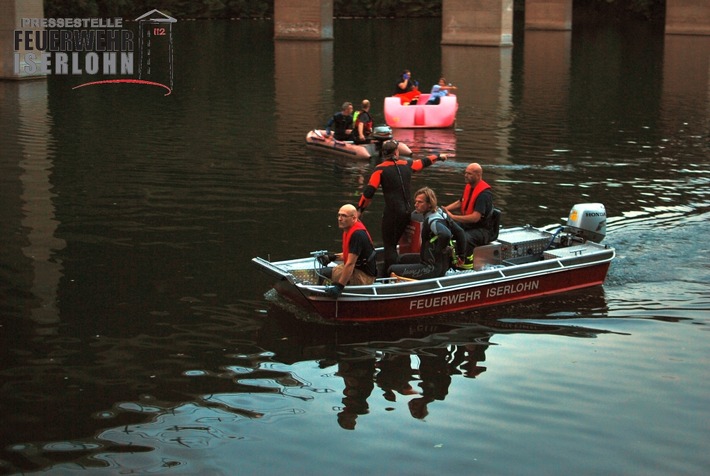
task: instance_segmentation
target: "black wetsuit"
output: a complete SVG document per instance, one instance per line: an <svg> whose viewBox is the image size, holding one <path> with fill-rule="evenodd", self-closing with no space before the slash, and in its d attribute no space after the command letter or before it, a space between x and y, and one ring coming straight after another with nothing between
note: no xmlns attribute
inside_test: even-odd
<svg viewBox="0 0 710 476"><path fill-rule="evenodd" d="M397 245L411 219L412 206L410 189L412 174L434 164L439 156L432 155L425 158L415 160L392 157L384 160L381 164L377 165L372 173L360 199L358 206L359 210L364 210L371 202L377 190L381 185L385 202L385 206L382 218L382 236L384 249L385 271L398 260Z"/></svg>

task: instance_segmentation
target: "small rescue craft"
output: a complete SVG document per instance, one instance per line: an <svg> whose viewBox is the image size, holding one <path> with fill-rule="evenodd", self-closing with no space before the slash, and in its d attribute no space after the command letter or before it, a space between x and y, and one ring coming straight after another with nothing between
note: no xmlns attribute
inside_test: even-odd
<svg viewBox="0 0 710 476"><path fill-rule="evenodd" d="M453 127L455 123L458 106L456 95L451 94L441 97L439 104L431 105L426 104L429 94L421 94L416 105L402 105L399 97L385 97L384 107L385 121L387 125L393 128L446 128Z"/></svg>
<svg viewBox="0 0 710 476"><path fill-rule="evenodd" d="M321 318L332 321L352 321L369 322L422 317L515 302L599 285L603 284L611 262L615 256L615 250L599 243L606 235L606 209L599 202L574 205L565 225L550 229L527 226L500 229L498 238L488 245L475 248L474 270L450 270L442 277L420 280L401 280L394 278L380 278L372 285L347 286L337 299L325 295L326 284L321 277L322 268L316 258L326 251L312 252L310 257L273 262L257 257L252 260L261 270L277 280L274 287L279 294Z"/></svg>
<svg viewBox="0 0 710 476"><path fill-rule="evenodd" d="M379 157L381 154L382 143L392 138L393 136L391 127L385 126L376 126L370 136L370 142L363 144L356 144L352 141L343 141L335 140L333 136L328 136L325 130L312 130L307 133L306 140L307 147L317 150L357 159L369 160L372 157ZM400 155L404 156L408 156L413 153L406 144L400 142L398 147Z"/></svg>

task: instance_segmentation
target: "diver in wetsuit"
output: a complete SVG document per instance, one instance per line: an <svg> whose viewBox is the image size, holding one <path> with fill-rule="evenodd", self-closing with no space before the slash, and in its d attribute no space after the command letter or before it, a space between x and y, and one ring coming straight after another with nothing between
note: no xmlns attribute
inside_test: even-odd
<svg viewBox="0 0 710 476"><path fill-rule="evenodd" d="M446 154L431 155L421 159L399 158L398 144L397 140L387 140L382 146L383 162L377 165L371 175L358 203L358 211L362 214L372 200L378 188L382 188L385 204L381 226L384 251L385 271L392 265L396 263L398 258L397 245L411 219L412 206L410 189L412 174L421 170L433 164L438 160L446 161Z"/></svg>

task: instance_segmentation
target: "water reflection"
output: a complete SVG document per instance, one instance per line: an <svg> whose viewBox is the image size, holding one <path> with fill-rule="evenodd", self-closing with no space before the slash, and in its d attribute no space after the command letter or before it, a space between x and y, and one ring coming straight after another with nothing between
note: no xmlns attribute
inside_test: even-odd
<svg viewBox="0 0 710 476"><path fill-rule="evenodd" d="M54 165L52 154L54 145L50 132L52 125L48 108L48 93L46 80L36 81L5 83L0 93L3 106L0 110L0 124L3 138L0 187L0 197L3 203L1 214L6 240L1 248L3 257L0 266L3 270L3 276L10 279L12 291L5 293L0 290L2 297L0 306L8 316L27 315L34 323L33 334L48 336L56 334L59 321L58 296L64 270L59 252L66 247L66 241L58 235L60 223L56 210L57 192L53 183ZM12 326L24 327L20 322L14 322Z"/></svg>
<svg viewBox="0 0 710 476"><path fill-rule="evenodd" d="M57 236L58 223L54 204L55 194L50 180L53 166L47 140L51 125L46 119L48 114L47 95L47 85L45 81L18 84L18 103L20 128L24 131L22 141L17 141L23 144L22 159L19 164L23 172L20 176L23 192L20 198L24 203L22 226L28 230L28 245L21 251L32 261L33 279L31 291L38 301L30 312L31 319L44 326L37 329L39 334L55 334L57 327L47 325L59 323L59 312L57 308L58 289L63 273L62 261L56 258L55 253L66 246L66 242Z"/></svg>
<svg viewBox="0 0 710 476"><path fill-rule="evenodd" d="M485 356L500 335L552 335L571 338L593 338L606 333L601 319L595 327L593 319L582 324L572 319L581 315L599 319L607 314L603 288L596 288L583 293L573 293L569 299L553 299L502 307L496 319L487 319L484 313L473 312L436 320L366 326L336 326L304 322L281 303L270 306L263 318L249 317L235 309L222 309L195 302L193 308L203 317L204 325L184 323L182 333L162 338L145 336L135 339L96 339L94 359L104 362L97 371L77 369L68 377L94 396L103 386L112 396L93 404L85 403L85 410L93 409L93 423L81 429L73 438L50 437L59 429L47 424L45 442L18 444L9 450L37 467L64 462L89 468L132 468L131 453L149 452L147 467L160 467L160 455L178 448L196 450L219 447L247 436L250 422L298 418L317 412L323 397L340 394L331 409L332 422L345 430L355 430L360 419L369 418L371 404L389 411L403 410L416 419L425 419L433 404L445 401L456 378L475 379L485 372L496 372L496 363ZM160 340L170 339L177 351L158 360L150 358L154 350L167 345ZM190 465L195 456L172 458L175 464ZM149 370L138 363L152 360ZM75 391L65 398L78 398ZM71 405L69 400L57 408ZM96 432L95 439L85 436ZM100 406L114 401L111 407Z"/></svg>
<svg viewBox="0 0 710 476"><path fill-rule="evenodd" d="M512 66L513 53L511 48L497 48L450 46L442 46L442 66L445 76L456 84L458 88L456 92L460 107L457 117L457 127L463 128L465 133L459 135L458 148L466 150L475 150L478 158L488 163L504 164L510 161L509 148L511 143L509 135L511 131L510 126L514 118L512 110ZM475 127L467 126L476 123Z"/></svg>
<svg viewBox="0 0 710 476"><path fill-rule="evenodd" d="M275 72L274 70L277 130L284 131L292 128L297 124L302 126L304 141L307 130L325 124L328 118L322 111L328 110L342 99L333 97L333 41L296 41L280 40L274 42ZM289 147L280 152L290 154L293 150Z"/></svg>
<svg viewBox="0 0 710 476"><path fill-rule="evenodd" d="M607 312L603 288L596 288L580 293L573 293L565 299L541 300L499 308L495 314L498 319L487 319L488 311L467 313L440 319L421 320L417 322L354 326L338 326L305 322L309 317L293 306L274 295L277 301L269 310L269 316L261 335L268 343L264 345L275 352L274 358L290 364L306 360L315 360L322 369L333 369L333 374L343 379L342 402L335 407L337 423L345 430L355 430L358 419L368 416L371 399L382 399L394 405L402 401L414 419L422 419L427 416L430 404L445 400L453 377L475 378L487 370L486 351L498 334L541 334L590 338L610 331L572 321L558 324L554 323L534 322L535 318L544 321L573 318L580 315L603 317ZM268 341L273 336L288 336L273 342ZM550 315L548 309L555 309L555 315Z"/></svg>

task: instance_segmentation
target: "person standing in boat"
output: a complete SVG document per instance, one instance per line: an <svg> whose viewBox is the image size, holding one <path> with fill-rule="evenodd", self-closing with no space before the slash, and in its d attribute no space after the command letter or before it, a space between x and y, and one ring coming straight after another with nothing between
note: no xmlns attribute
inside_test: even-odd
<svg viewBox="0 0 710 476"><path fill-rule="evenodd" d="M373 132L373 118L369 112L370 108L370 101L366 99L362 100L361 110L354 115L353 134L353 141L357 144L370 143L369 135Z"/></svg>
<svg viewBox="0 0 710 476"><path fill-rule="evenodd" d="M472 269L474 248L488 244L491 238L490 234L491 220L494 209L492 187L482 179L483 174L482 167L477 163L471 163L466 168L464 174L466 184L461 198L443 208L452 219L459 223L465 232L467 242L466 261L461 267L465 269Z"/></svg>
<svg viewBox="0 0 710 476"><path fill-rule="evenodd" d="M426 279L444 276L452 264L452 256L454 252L451 247L452 239L455 238L457 249L456 254L460 260L464 258L466 250L465 235L461 227L452 220L439 208L435 192L429 187L420 188L415 194L414 205L416 213L423 217L423 225L421 231L421 249L419 254L412 253L400 255L399 263L388 267L389 276L416 279Z"/></svg>
<svg viewBox="0 0 710 476"><path fill-rule="evenodd" d="M412 78L411 71L405 69L402 73L396 84L394 95L392 96L399 97L402 105L416 105L420 94L419 87L418 89L419 82Z"/></svg>
<svg viewBox="0 0 710 476"><path fill-rule="evenodd" d="M326 126L326 135L329 136L333 134L335 140L343 141L351 139L353 124L353 119L352 115L353 111L353 106L351 102L344 102L341 107L341 111L336 113L331 117Z"/></svg>
<svg viewBox="0 0 710 476"><path fill-rule="evenodd" d="M399 143L395 140L388 140L382 144L383 161L375 167L359 200L357 209L361 215L370 204L378 188L382 187L385 205L382 217L381 227L384 251L384 271L397 262L398 257L397 248L400 239L411 220L411 184L412 174L432 165L438 160L445 161L447 157L445 154L431 155L421 159L400 159L398 149Z"/></svg>
<svg viewBox="0 0 710 476"><path fill-rule="evenodd" d="M337 261L343 262L333 268L327 267L323 270L323 275L332 280L332 286L328 286L325 291L330 297L337 297L342 293L344 286L348 284L357 285L373 284L377 274L375 249L371 238L365 226L359 219L356 207L351 204L346 204L339 209L337 217L339 228L343 231L342 250L341 254L329 254L318 256L318 260L323 266L327 266L330 262Z"/></svg>

